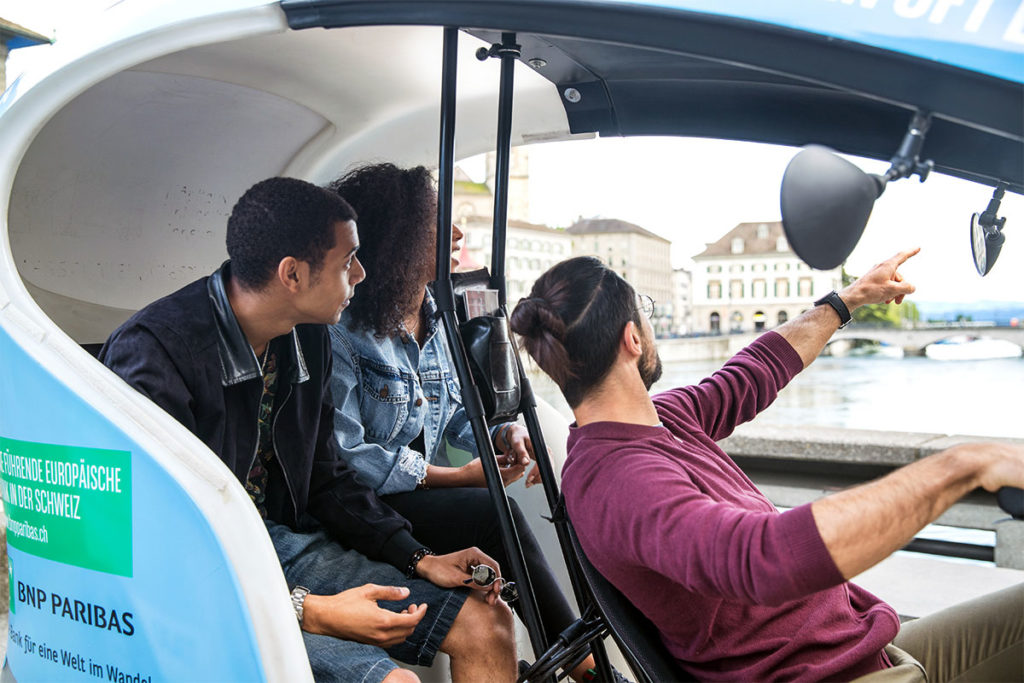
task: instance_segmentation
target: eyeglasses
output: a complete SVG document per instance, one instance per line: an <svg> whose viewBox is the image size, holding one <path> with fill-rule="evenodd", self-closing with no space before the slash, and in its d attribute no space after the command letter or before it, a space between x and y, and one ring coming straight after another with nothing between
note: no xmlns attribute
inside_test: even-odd
<svg viewBox="0 0 1024 683"><path fill-rule="evenodd" d="M642 312L647 318L653 318L655 311L655 302L649 295L643 294L637 294L637 304L638 310Z"/></svg>
<svg viewBox="0 0 1024 683"><path fill-rule="evenodd" d="M519 598L518 591L515 582L507 581L503 578L498 576L494 568L483 564L470 567L471 574L471 578L464 581L464 584L474 583L478 586L483 587L487 587L492 585L496 581L500 582L501 586L499 596L507 603L511 603Z"/></svg>

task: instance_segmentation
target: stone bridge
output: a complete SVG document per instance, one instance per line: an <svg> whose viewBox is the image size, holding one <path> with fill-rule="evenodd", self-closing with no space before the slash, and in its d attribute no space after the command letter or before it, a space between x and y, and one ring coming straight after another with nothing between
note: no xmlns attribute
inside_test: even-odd
<svg viewBox="0 0 1024 683"><path fill-rule="evenodd" d="M904 350L905 355L922 355L927 346L936 342L954 337L970 336L985 339L997 339L1011 341L1024 349L1024 327L1001 327L974 324L933 326L920 324L917 328L883 328L853 324L835 333L829 345L839 342L850 346L855 340L868 340L894 345ZM657 340L658 350L664 362L678 362L728 359L756 338L760 333L745 332L734 334Z"/></svg>
<svg viewBox="0 0 1024 683"><path fill-rule="evenodd" d="M829 344L839 341L870 340L902 348L906 355L923 355L925 347L936 342L951 338L968 336L973 338L1005 340L1016 344L1024 349L1024 327L1002 327L979 325L926 325L913 328L887 328L858 325L854 323L834 334Z"/></svg>

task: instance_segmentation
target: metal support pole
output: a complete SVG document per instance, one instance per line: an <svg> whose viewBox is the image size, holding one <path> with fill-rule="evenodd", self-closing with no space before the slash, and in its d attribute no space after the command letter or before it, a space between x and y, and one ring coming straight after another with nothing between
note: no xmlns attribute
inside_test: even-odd
<svg viewBox="0 0 1024 683"><path fill-rule="evenodd" d="M516 37L514 33L503 33L501 45L493 49L500 58L500 76L496 149L491 271L491 288L498 291L499 303L502 309L506 308L507 299L505 269L505 257L509 187L510 155L510 144L513 108L514 76L515 63L521 54L520 47L515 41Z"/></svg>
<svg viewBox="0 0 1024 683"><path fill-rule="evenodd" d="M507 315L507 296L505 271L513 104L515 62L522 55L514 33L504 32L500 44L493 45L490 49L481 48L477 53L478 58L500 57L500 77L495 162L494 208L493 213L491 275L490 286L498 291L500 307L503 315ZM548 506L552 514L559 543L565 558L574 558L565 523L557 517L559 490L536 411L535 399L528 379L519 364L519 377L522 394L521 409L530 435ZM567 567L577 602L583 610L590 602L591 598L585 589L579 566L568 560ZM590 644L602 680L612 680L609 662L601 639L592 639ZM534 648L538 655L543 652Z"/></svg>
<svg viewBox="0 0 1024 683"><path fill-rule="evenodd" d="M465 410L471 424L478 455L481 460L487 485L495 507L503 544L510 567L503 568L516 578L519 595L518 605L520 614L527 628L534 651L539 653L547 650L547 642L513 518L497 463L480 396L469 369L457 322L450 268L450 256L455 124L458 28L446 27L444 31L441 105L437 250L437 280L435 284L435 296L461 387Z"/></svg>

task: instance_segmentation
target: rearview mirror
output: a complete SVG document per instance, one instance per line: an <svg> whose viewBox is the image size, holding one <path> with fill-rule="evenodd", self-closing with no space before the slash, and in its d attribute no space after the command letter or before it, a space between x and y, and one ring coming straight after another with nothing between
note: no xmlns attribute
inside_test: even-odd
<svg viewBox="0 0 1024 683"><path fill-rule="evenodd" d="M992 197L985 211L981 213L973 213L971 220L971 245L974 262L977 272L984 277L993 267L1005 241L1005 234L1001 231L1005 226L1006 218L997 216L1006 187L1005 183L1000 183L995 189Z"/></svg>
<svg viewBox="0 0 1024 683"><path fill-rule="evenodd" d="M982 276L987 275L997 259L1006 236L995 228L987 230L982 221L982 213L973 213L971 220L971 243L974 262L977 272Z"/></svg>
<svg viewBox="0 0 1024 683"><path fill-rule="evenodd" d="M884 178L867 174L853 164L841 158L828 148L816 145L809 145L796 155L788 165L783 177L780 196L782 220L786 238L796 254L811 267L822 270L835 268L845 261L860 239L876 199L884 190L886 182Z"/></svg>

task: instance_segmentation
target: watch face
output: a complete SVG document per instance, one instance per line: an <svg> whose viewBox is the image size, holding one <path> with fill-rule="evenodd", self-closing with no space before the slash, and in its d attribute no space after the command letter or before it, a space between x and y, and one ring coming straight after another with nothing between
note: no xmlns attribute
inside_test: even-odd
<svg viewBox="0 0 1024 683"><path fill-rule="evenodd" d="M978 273L983 276L987 274L988 270L985 231L980 222L980 213L974 213L971 219L971 240L972 252L975 266Z"/></svg>

